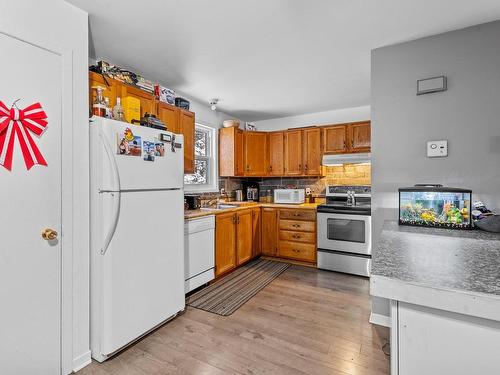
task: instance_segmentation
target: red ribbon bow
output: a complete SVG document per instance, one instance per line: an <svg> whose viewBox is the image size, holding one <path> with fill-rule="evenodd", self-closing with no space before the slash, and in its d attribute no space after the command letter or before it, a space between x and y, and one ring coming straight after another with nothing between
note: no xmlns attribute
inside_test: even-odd
<svg viewBox="0 0 500 375"><path fill-rule="evenodd" d="M30 133L30 132L40 137L46 128L48 123L46 120L47 116L38 102L31 105L23 109L19 109L13 105L10 110L0 100L0 164L10 171L12 167L12 163L14 144L14 140L17 135L26 166L28 170L35 164L48 166Z"/></svg>

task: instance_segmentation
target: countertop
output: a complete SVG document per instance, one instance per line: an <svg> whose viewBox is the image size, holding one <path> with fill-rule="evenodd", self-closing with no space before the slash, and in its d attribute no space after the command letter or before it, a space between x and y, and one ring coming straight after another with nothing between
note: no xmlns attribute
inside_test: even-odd
<svg viewBox="0 0 500 375"><path fill-rule="evenodd" d="M264 207L267 208L280 208L297 209L316 210L317 206L324 203L324 199L317 199L316 203L292 204L279 204L271 203L249 202L225 202L221 201L222 204L234 205L239 207L228 208L222 209L208 209L186 210L185 213L185 219L187 220L210 215L215 215L224 213L233 212L250 208Z"/></svg>
<svg viewBox="0 0 500 375"><path fill-rule="evenodd" d="M454 296L461 293L475 299L483 297L500 301L500 234L486 232L479 230L454 230L434 228L400 226L396 221L386 221L377 247L372 251L372 263L371 294L381 297L415 303L420 296L417 292L423 290L412 287L421 287L439 291L452 292ZM438 300L431 303L440 304ZM425 300L423 293L420 299ZM465 309L470 308L464 305Z"/></svg>

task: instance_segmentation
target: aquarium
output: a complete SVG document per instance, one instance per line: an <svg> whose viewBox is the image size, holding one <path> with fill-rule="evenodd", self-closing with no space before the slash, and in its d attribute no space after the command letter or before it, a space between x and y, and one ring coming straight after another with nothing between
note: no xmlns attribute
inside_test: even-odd
<svg viewBox="0 0 500 375"><path fill-rule="evenodd" d="M457 229L471 229L471 224L470 206L471 200L471 190L456 188L449 188L438 185L417 185L413 187L399 189L399 224L405 225L439 227Z"/></svg>

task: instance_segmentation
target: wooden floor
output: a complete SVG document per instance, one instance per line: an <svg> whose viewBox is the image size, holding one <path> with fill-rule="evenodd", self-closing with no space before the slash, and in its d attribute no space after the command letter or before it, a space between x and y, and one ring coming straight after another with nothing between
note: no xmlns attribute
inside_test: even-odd
<svg viewBox="0 0 500 375"><path fill-rule="evenodd" d="M370 307L368 279L298 266L292 266L231 316L223 317L189 307L184 314L167 324L115 357L102 364L95 362L77 373L86 375L205 374L343 374L371 374L376 375L389 374L389 359L381 350L382 345L388 341L389 329L368 324Z"/></svg>

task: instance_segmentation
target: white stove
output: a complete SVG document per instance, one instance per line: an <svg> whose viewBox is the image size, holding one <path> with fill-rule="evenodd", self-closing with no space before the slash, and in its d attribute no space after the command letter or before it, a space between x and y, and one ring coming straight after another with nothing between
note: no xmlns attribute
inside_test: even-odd
<svg viewBox="0 0 500 375"><path fill-rule="evenodd" d="M370 277L371 253L371 186L328 186L326 192L326 203L318 207L317 222L318 268Z"/></svg>

